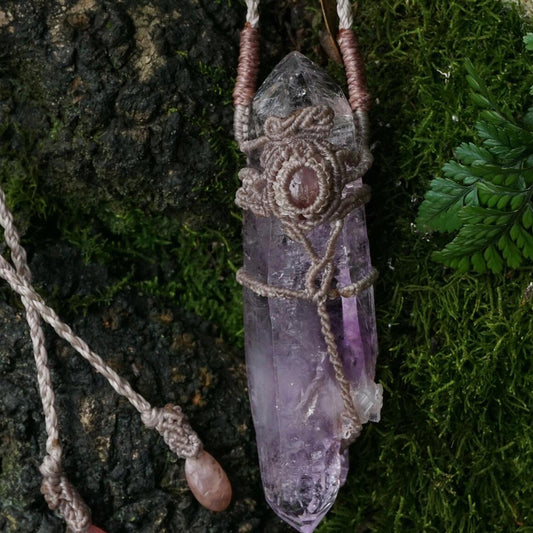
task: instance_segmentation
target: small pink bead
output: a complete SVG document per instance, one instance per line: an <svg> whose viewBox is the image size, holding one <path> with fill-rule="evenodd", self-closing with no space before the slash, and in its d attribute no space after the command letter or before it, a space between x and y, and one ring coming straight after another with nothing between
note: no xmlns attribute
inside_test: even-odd
<svg viewBox="0 0 533 533"><path fill-rule="evenodd" d="M106 533L106 532L99 528L93 525L92 524L89 528L88 533Z"/></svg>
<svg viewBox="0 0 533 533"><path fill-rule="evenodd" d="M212 511L222 511L226 509L231 501L232 493L231 485L226 474L218 462L208 453L204 451L198 458L187 458L185 464L185 473L188 484L193 494L202 506Z"/></svg>
<svg viewBox="0 0 533 533"><path fill-rule="evenodd" d="M304 166L294 172L289 183L289 193L294 206L301 209L311 206L315 201L320 191L317 174L314 169Z"/></svg>

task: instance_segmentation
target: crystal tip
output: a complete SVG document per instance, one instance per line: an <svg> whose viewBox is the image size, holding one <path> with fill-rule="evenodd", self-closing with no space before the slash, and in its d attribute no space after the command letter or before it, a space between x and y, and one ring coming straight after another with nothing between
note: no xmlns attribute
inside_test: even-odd
<svg viewBox="0 0 533 533"><path fill-rule="evenodd" d="M315 523L317 524L312 525L308 525L302 526L296 529L301 533L311 533L315 530L318 525L319 522Z"/></svg>
<svg viewBox="0 0 533 533"><path fill-rule="evenodd" d="M307 523L303 524L298 518L294 519L294 517L288 517L287 515L278 513L276 512L281 519L286 523L290 525L294 530L300 533L313 533L316 529L320 523L323 517L321 517L311 523Z"/></svg>
<svg viewBox="0 0 533 533"><path fill-rule="evenodd" d="M276 514L284 521L294 528L297 531L301 533L312 533L318 526L331 507L331 505L329 505L315 513L308 512L300 513L291 513L290 509L285 509L272 502L267 497L267 501Z"/></svg>

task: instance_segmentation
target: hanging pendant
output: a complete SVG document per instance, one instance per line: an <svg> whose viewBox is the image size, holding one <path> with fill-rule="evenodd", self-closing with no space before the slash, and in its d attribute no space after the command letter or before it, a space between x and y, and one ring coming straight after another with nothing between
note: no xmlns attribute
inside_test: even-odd
<svg viewBox="0 0 533 533"><path fill-rule="evenodd" d="M235 200L244 210L244 266L236 276L244 288L245 347L250 397L258 448L262 480L267 502L281 518L302 533L312 532L333 504L339 489L346 479L348 464L347 446L357 437L364 422L379 420L383 388L374 382L377 342L372 284L377 274L371 266L363 205L370 193L360 180L373 161L366 145L366 114L354 114L343 92L323 70L295 51L280 62L258 90L244 118L239 118L245 132L239 146L248 156L247 167L240 172L242 183Z"/></svg>

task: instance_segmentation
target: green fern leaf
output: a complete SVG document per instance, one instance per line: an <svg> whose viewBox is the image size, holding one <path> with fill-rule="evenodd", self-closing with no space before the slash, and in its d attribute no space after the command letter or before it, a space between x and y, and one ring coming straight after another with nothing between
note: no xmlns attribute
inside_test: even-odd
<svg viewBox="0 0 533 533"><path fill-rule="evenodd" d="M495 273L500 273L503 269L503 262L502 258L494 246L490 246L484 251L484 256L487 262L487 266Z"/></svg>
<svg viewBox="0 0 533 533"><path fill-rule="evenodd" d="M522 222L525 229L529 229L533 227L533 208L530 204L524 211L523 215L522 216Z"/></svg>
<svg viewBox="0 0 533 533"><path fill-rule="evenodd" d="M517 244L522 250L523 255L529 259L533 260L533 234L522 227L519 227L518 234L516 240Z"/></svg>
<svg viewBox="0 0 533 533"><path fill-rule="evenodd" d="M458 160L467 165L478 164L492 163L496 160L489 150L483 147L479 147L473 143L462 143L455 149L455 154Z"/></svg>
<svg viewBox="0 0 533 533"><path fill-rule="evenodd" d="M456 160L449 161L441 168L445 177L434 177L419 209L417 224L420 229L444 232L459 231L454 239L441 250L433 253L434 259L461 271L472 269L478 272L501 272L505 267L518 268L528 259L533 259L533 107L529 109L520 122L512 117L505 107L499 106L485 84L476 73L472 64L467 61L466 66L468 83L473 91L473 102L481 108L480 119L475 126L481 145L463 142L455 150ZM528 34L524 40L528 49L533 50L533 34Z"/></svg>
<svg viewBox="0 0 533 533"><path fill-rule="evenodd" d="M482 254L478 251L473 254L471 258L471 262L474 269L476 271L480 273L485 273L487 270L487 264Z"/></svg>
<svg viewBox="0 0 533 533"><path fill-rule="evenodd" d="M529 107L527 111L522 119L522 121L524 125L529 131L533 130L533 107Z"/></svg>
<svg viewBox="0 0 533 533"><path fill-rule="evenodd" d="M511 268L518 268L522 261L522 255L520 250L510 237L508 233L503 233L498 241L498 247L501 251L503 256L507 263Z"/></svg>
<svg viewBox="0 0 533 533"><path fill-rule="evenodd" d="M527 33L523 38L523 40L525 44L526 50L531 51L533 51L533 33Z"/></svg>
<svg viewBox="0 0 533 533"><path fill-rule="evenodd" d="M442 169L444 175L456 181L465 185L471 185L475 183L478 179L478 177L474 175L468 167L460 164L455 161L451 160L444 165Z"/></svg>
<svg viewBox="0 0 533 533"><path fill-rule="evenodd" d="M468 185L464 185L449 179L440 178L436 178L432 181L430 189L426 194L425 199L420 208L416 224L422 231L435 230L445 232L449 232L454 231L460 227L461 223L458 214L464 206L468 204L477 203L477 192L474 184Z"/></svg>

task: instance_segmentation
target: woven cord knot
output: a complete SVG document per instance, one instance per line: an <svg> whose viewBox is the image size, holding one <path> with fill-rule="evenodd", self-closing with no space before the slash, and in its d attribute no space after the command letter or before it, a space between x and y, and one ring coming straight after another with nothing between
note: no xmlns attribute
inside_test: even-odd
<svg viewBox="0 0 533 533"><path fill-rule="evenodd" d="M44 457L43 462L40 467L40 471L43 477L41 487L41 491L50 509L59 512L63 517L72 533L86 533L89 529L91 525L91 516L90 509L85 503L76 489L63 474L59 459L49 454Z"/></svg>
<svg viewBox="0 0 533 533"><path fill-rule="evenodd" d="M141 418L143 422L148 428L155 429L159 432L170 449L181 458L196 457L204 450L200 439L190 425L186 416L180 407L172 404L168 404L162 408L150 408L141 412Z"/></svg>

